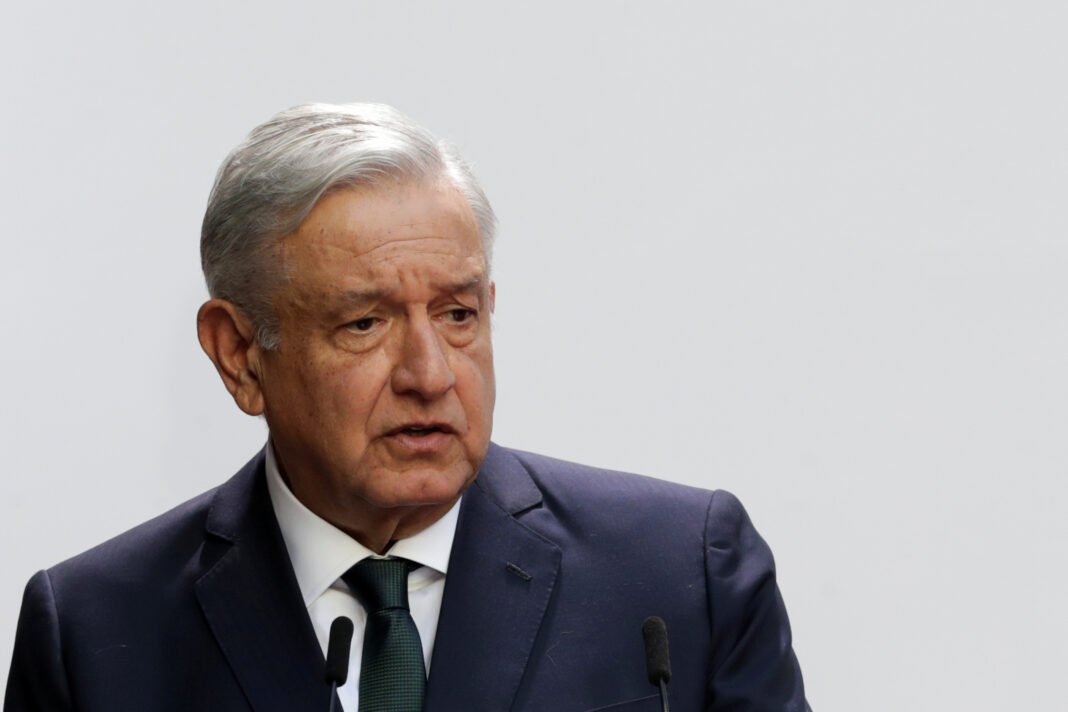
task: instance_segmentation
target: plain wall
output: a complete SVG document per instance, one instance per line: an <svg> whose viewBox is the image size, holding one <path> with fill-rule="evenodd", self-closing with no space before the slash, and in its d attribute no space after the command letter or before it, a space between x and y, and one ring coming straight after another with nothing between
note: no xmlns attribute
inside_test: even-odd
<svg viewBox="0 0 1068 712"><path fill-rule="evenodd" d="M214 172L225 154L255 125L283 107L312 100L390 102L458 145L472 163L502 220L495 267L498 443L737 493L774 551L811 702L818 710L1044 709L1064 701L1060 680L1068 653L1066 518L1068 183L1065 8L1055 2L538 2L121 3L11 3L0 17L2 253L0 334L0 682L5 682L22 587L33 574L223 481L264 443L264 424L238 413L195 340L194 316L205 295L198 259L199 224Z"/></svg>

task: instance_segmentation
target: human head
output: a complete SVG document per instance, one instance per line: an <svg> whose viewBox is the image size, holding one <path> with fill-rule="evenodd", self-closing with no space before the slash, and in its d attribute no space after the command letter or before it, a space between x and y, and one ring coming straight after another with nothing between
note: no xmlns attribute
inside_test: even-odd
<svg viewBox="0 0 1068 712"><path fill-rule="evenodd" d="M437 139L395 108L381 104L352 103L340 105L313 103L284 110L256 128L225 159L216 176L202 225L201 260L210 296L232 302L251 319L259 344L268 351L278 346L279 334L271 296L285 275L276 247L281 238L293 232L323 196L336 190L390 181L425 180L443 176L462 193L476 218L485 259L490 263L496 222L492 208L470 169L451 144Z"/></svg>
<svg viewBox="0 0 1068 712"><path fill-rule="evenodd" d="M451 508L476 475L489 447L495 391L490 318L495 299L488 254L494 219L484 196L459 157L395 111L383 106L328 107L313 105L284 112L259 128L231 154L220 171L205 219L202 256L212 297L197 314L199 339L240 409L251 415L265 415L280 472L294 495L311 510L376 551L429 525Z"/></svg>

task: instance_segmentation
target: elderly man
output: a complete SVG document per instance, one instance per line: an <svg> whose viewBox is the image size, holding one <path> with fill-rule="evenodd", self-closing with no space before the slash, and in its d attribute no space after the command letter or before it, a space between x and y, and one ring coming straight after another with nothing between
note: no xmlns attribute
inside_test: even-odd
<svg viewBox="0 0 1068 712"><path fill-rule="evenodd" d="M267 418L268 445L225 484L125 534L35 576L26 589L4 710L326 710L338 700L349 711L657 710L661 699L648 682L640 629L646 616L661 616L670 632L672 703L681 710L807 710L770 552L735 498L632 475L606 472L498 447L490 442L495 390L490 322L496 293L489 271L495 216L472 174L454 151L392 108L375 105L307 105L284 111L253 131L220 168L203 222L202 261L211 297L198 313L199 340L240 409ZM335 701L322 676L331 622L341 615L356 622L348 676Z"/></svg>

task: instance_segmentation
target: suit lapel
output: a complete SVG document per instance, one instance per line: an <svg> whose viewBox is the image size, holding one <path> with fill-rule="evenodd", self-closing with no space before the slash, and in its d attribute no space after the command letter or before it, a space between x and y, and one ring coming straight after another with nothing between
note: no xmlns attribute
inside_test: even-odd
<svg viewBox="0 0 1068 712"><path fill-rule="evenodd" d="M507 710L512 706L544 615L551 598L562 553L557 546L518 521L514 516L541 503L541 494L516 458L493 445L474 485L464 495L448 571L427 690L425 711L486 709Z"/></svg>
<svg viewBox="0 0 1068 712"><path fill-rule="evenodd" d="M265 480L262 452L218 491L206 524L210 537L204 553L219 556L196 584L196 593L209 625L254 710L323 710L329 706L329 689L322 679L323 657L305 607L269 499Z"/></svg>

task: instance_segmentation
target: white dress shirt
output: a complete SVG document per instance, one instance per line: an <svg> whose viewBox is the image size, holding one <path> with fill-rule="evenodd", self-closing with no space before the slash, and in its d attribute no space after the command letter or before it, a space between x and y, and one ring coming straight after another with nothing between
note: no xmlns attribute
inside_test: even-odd
<svg viewBox="0 0 1068 712"><path fill-rule="evenodd" d="M342 707L349 712L358 711L358 689L366 613L340 576L357 562L377 555L348 535L312 512L297 499L282 478L270 443L266 449L266 471L269 494L308 613L325 657L331 623L338 616L345 615L354 622L354 630L347 683L337 691ZM408 559L423 565L408 576L408 587L410 610L421 639L426 667L428 673L441 605L449 557L455 532L459 508L459 501L443 517L426 529L411 537L395 542L388 552L390 556Z"/></svg>

